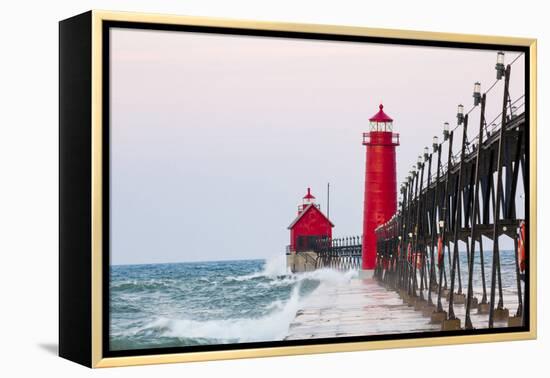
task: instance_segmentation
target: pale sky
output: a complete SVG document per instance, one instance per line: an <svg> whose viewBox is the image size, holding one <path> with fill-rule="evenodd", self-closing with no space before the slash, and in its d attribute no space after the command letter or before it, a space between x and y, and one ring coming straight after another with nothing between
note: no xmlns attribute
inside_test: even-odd
<svg viewBox="0 0 550 378"><path fill-rule="evenodd" d="M473 83L480 80L483 93L495 80L496 51L441 48L206 34L184 32L116 29L111 30L111 260L115 264L267 258L284 253L289 240L288 226L296 216L297 207L308 186L326 211L326 183L331 183L330 210L334 237L360 235L362 230L365 148L362 144L362 132L368 131L368 119L377 112L379 102L394 120L394 131L400 133L401 144L397 149L398 184L403 180L425 146L430 146L434 135L442 136L442 123L448 121L454 128L457 104L463 103L467 112L473 105ZM522 55L512 67L511 95L513 100L524 94L524 59ZM500 113L503 84L501 80L488 96L487 117L489 121ZM470 118L470 138L477 133L480 112L476 108ZM506 52L505 63L519 56L517 52Z"/></svg>

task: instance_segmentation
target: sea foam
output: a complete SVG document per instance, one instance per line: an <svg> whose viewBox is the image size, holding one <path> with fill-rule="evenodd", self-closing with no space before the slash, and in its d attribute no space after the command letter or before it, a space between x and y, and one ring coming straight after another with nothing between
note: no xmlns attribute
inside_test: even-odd
<svg viewBox="0 0 550 378"><path fill-rule="evenodd" d="M262 270L251 274L233 277L227 277L228 280L241 281L263 279L257 285L267 285L278 286L293 285L289 298L285 300L274 300L266 306L267 314L261 317L211 320L200 320L187 318L169 317L160 317L132 332L155 332L158 336L185 339L204 339L224 343L264 341L282 340L288 333L288 329L301 305L308 295L304 295L301 291L303 284L307 281L315 281L319 283L317 289L325 285L332 285L346 282L357 276L357 271L347 271L343 272L325 268L313 271L293 274L287 269L285 261L278 259L272 259L265 262Z"/></svg>

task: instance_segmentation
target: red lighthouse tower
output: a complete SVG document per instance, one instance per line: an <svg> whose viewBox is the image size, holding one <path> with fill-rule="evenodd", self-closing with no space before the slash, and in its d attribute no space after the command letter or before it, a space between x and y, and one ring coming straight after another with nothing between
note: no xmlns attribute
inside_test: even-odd
<svg viewBox="0 0 550 378"><path fill-rule="evenodd" d="M363 227L362 256L362 270L371 270L375 268L376 252L376 240L375 231L376 227L390 219L396 210L397 204L396 171L396 148L399 144L399 134L393 132L393 119L383 112L383 104L380 104L378 113L369 119L370 123L369 132L363 134L363 143L366 147L366 162L365 181Z"/></svg>

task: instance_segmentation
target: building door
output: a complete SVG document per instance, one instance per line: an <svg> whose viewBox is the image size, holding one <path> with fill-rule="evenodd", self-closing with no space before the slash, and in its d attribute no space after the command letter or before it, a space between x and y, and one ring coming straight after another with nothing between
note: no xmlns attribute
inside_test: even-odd
<svg viewBox="0 0 550 378"><path fill-rule="evenodd" d="M298 252L303 251L310 251L314 250L316 246L318 241L321 237L322 236L316 235L307 235L305 236L298 236L297 241L296 251Z"/></svg>

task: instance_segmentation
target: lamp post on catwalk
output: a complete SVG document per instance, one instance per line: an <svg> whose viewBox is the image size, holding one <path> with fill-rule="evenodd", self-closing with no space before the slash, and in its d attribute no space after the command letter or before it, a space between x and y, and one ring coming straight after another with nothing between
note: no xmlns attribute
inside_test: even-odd
<svg viewBox="0 0 550 378"><path fill-rule="evenodd" d="M370 277L375 267L376 261L376 240L375 229L380 225L388 221L396 211L397 205L396 158L396 148L399 144L399 133L393 133L393 119L383 111L384 106L380 103L378 113L369 119L369 132L363 133L363 144L366 148L364 203L363 223L362 258L362 277Z"/></svg>

